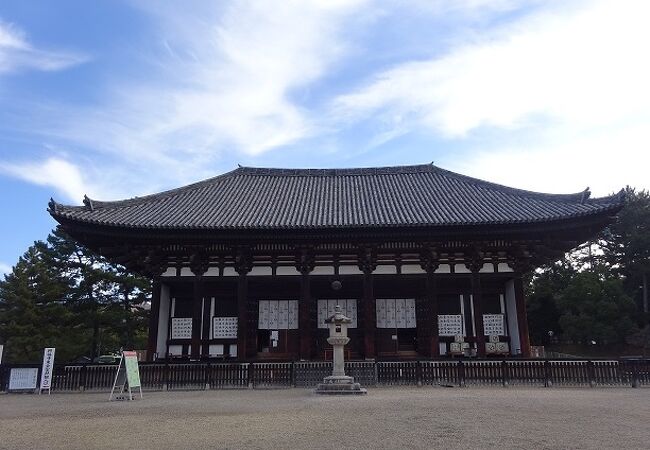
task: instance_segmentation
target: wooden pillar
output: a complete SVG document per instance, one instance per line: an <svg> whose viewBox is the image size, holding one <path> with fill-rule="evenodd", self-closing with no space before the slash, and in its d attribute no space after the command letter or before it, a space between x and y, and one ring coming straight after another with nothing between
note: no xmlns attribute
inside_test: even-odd
<svg viewBox="0 0 650 450"><path fill-rule="evenodd" d="M482 293L479 270L475 265L470 269L472 270L471 279L471 288L473 301L474 321L476 332L477 355L483 357L486 355L484 327L483 322L482 299Z"/></svg>
<svg viewBox="0 0 650 450"><path fill-rule="evenodd" d="M203 326L201 331L202 335L202 342L203 342L201 354L202 358L208 358L210 353L209 349L209 345L208 341L213 337L210 334L212 317L211 319L211 300L209 297L205 297L205 289L203 292L203 309L202 320Z"/></svg>
<svg viewBox="0 0 650 450"><path fill-rule="evenodd" d="M201 355L202 327L201 328L203 299L203 274L208 270L209 264L209 259L207 254L200 250L190 256L190 268L194 275L193 290L192 315L192 335L190 357L192 359L199 359Z"/></svg>
<svg viewBox="0 0 650 450"><path fill-rule="evenodd" d="M249 248L245 246L237 247L235 258L235 269L238 274L237 285L238 321L237 355L238 359L243 360L253 356L253 348L254 342L249 333L249 316L248 311L249 307L248 290L248 279L247 275L252 269L252 256Z"/></svg>
<svg viewBox="0 0 650 450"><path fill-rule="evenodd" d="M248 326L248 281L246 272L240 272L238 276L237 285L238 320L238 325L237 352L238 358L243 360L248 357L247 350Z"/></svg>
<svg viewBox="0 0 650 450"><path fill-rule="evenodd" d="M149 329L147 351L147 361L153 361L157 346L158 328L160 312L160 306L161 284L159 278L157 277L153 279L152 288L152 296L149 321Z"/></svg>
<svg viewBox="0 0 650 450"><path fill-rule="evenodd" d="M300 353L300 358L306 360L312 359L312 335L310 315L311 296L310 281L310 271L304 271L301 273L300 288L299 313Z"/></svg>
<svg viewBox="0 0 650 450"><path fill-rule="evenodd" d="M438 319L437 285L437 280L433 270L427 270L426 290L428 307L427 323L429 327L430 331L427 347L428 353L430 357L436 357L440 356L439 340Z"/></svg>
<svg viewBox="0 0 650 450"><path fill-rule="evenodd" d="M376 314L372 271L364 271L363 278L363 291L364 313L364 355L366 359L371 359L375 358L376 321Z"/></svg>
<svg viewBox="0 0 650 450"><path fill-rule="evenodd" d="M517 318L522 356L526 357L530 357L531 353L528 327L526 306L524 292L522 277L520 273L518 273L514 280L515 301L517 313Z"/></svg>
<svg viewBox="0 0 650 450"><path fill-rule="evenodd" d="M203 282L201 274L194 277L193 287L192 318L192 331L191 350L190 355L191 359L199 359L201 354L200 352L202 331L201 325L203 292Z"/></svg>
<svg viewBox="0 0 650 450"><path fill-rule="evenodd" d="M299 247L296 250L295 268L301 273L300 283L299 316L299 332L300 336L299 349L299 355L300 359L308 360L312 358L312 335L311 306L312 300L311 296L310 273L315 268L315 259L313 251L310 247Z"/></svg>

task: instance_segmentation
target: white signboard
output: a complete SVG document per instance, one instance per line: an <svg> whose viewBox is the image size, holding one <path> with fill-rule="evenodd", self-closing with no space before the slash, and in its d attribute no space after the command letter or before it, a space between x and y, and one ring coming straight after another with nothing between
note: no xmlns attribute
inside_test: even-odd
<svg viewBox="0 0 650 450"><path fill-rule="evenodd" d="M439 336L450 336L463 335L463 319L462 315L458 314L459 315L438 315L438 332Z"/></svg>
<svg viewBox="0 0 650 450"><path fill-rule="evenodd" d="M341 312L350 318L353 322L347 327L352 328L357 328L357 303L356 299L332 299L328 300L318 300L317 313L318 311L318 328L327 328L326 319L332 316L335 312L335 308L337 305L341 307Z"/></svg>
<svg viewBox="0 0 650 450"><path fill-rule="evenodd" d="M504 314L483 314L483 321L484 335L488 336L491 335L504 335Z"/></svg>
<svg viewBox="0 0 650 450"><path fill-rule="evenodd" d="M12 368L10 371L9 390L32 390L37 388L38 368Z"/></svg>
<svg viewBox="0 0 650 450"><path fill-rule="evenodd" d="M416 328L416 318L415 299L376 299L376 308L377 328Z"/></svg>
<svg viewBox="0 0 650 450"><path fill-rule="evenodd" d="M55 351L55 348L45 348L44 353L42 366L40 388L42 390L46 389L49 391L51 390L51 386L53 371Z"/></svg>
<svg viewBox="0 0 650 450"><path fill-rule="evenodd" d="M238 317L213 317L213 339L236 339L238 330Z"/></svg>
<svg viewBox="0 0 650 450"><path fill-rule="evenodd" d="M192 318L171 318L171 339L192 339Z"/></svg>
<svg viewBox="0 0 650 450"><path fill-rule="evenodd" d="M287 329L298 329L298 300L259 300L258 329L268 329L272 330Z"/></svg>

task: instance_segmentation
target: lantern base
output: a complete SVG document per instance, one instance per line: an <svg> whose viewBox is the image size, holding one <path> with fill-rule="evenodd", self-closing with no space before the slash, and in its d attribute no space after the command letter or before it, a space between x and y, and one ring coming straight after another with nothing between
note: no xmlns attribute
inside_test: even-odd
<svg viewBox="0 0 650 450"><path fill-rule="evenodd" d="M329 376L324 378L323 383L320 383L315 391L316 394L329 395L360 395L367 394L367 390L361 387L359 383L354 382L354 378L349 376Z"/></svg>

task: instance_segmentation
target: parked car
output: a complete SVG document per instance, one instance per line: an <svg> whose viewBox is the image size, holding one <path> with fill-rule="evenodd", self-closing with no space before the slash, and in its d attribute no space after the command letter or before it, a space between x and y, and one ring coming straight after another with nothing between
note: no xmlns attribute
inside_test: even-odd
<svg viewBox="0 0 650 450"><path fill-rule="evenodd" d="M120 359L120 355L109 354L107 355L101 355L93 359L93 363L98 364L118 364Z"/></svg>

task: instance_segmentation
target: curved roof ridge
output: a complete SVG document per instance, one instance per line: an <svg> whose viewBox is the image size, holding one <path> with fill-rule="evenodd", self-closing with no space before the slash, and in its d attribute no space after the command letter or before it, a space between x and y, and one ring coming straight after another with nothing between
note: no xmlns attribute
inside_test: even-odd
<svg viewBox="0 0 650 450"><path fill-rule="evenodd" d="M155 201L172 196L176 194L183 193L197 189L210 184L219 179L223 179L232 176L242 168L240 168L206 179L183 186L155 193L142 196L137 196L128 199L109 201L103 201L92 199L85 194L83 201L84 206L74 206L61 204L50 198L50 209L56 212L56 208L62 206L68 209L91 209L117 207L135 205L149 201Z"/></svg>
<svg viewBox="0 0 650 450"><path fill-rule="evenodd" d="M48 208L51 212L56 213L62 210L73 211L92 211L102 209L118 208L138 205L146 203L155 203L171 197L187 194L204 187L212 185L218 181L235 176L294 177L324 177L392 175L426 173L434 173L446 178L460 181L465 184L484 189L526 198L564 203L593 204L603 204L613 201L622 201L619 193L606 197L590 199L590 192L588 188L581 192L570 194L551 194L519 189L457 173L428 163L429 164L376 167L319 169L303 168L290 169L284 168L276 168L240 167L225 173L187 185L157 193L122 200L110 201L100 201L84 196L83 206L64 205L51 200Z"/></svg>
<svg viewBox="0 0 650 450"><path fill-rule="evenodd" d="M431 167L436 171L445 176L451 177L474 185L497 190L521 196L540 199L560 201L579 202L583 202L590 198L591 193L588 187L584 190L579 192L567 194L562 194L546 193L516 188L493 182L465 175L445 169L439 167L432 164Z"/></svg>

